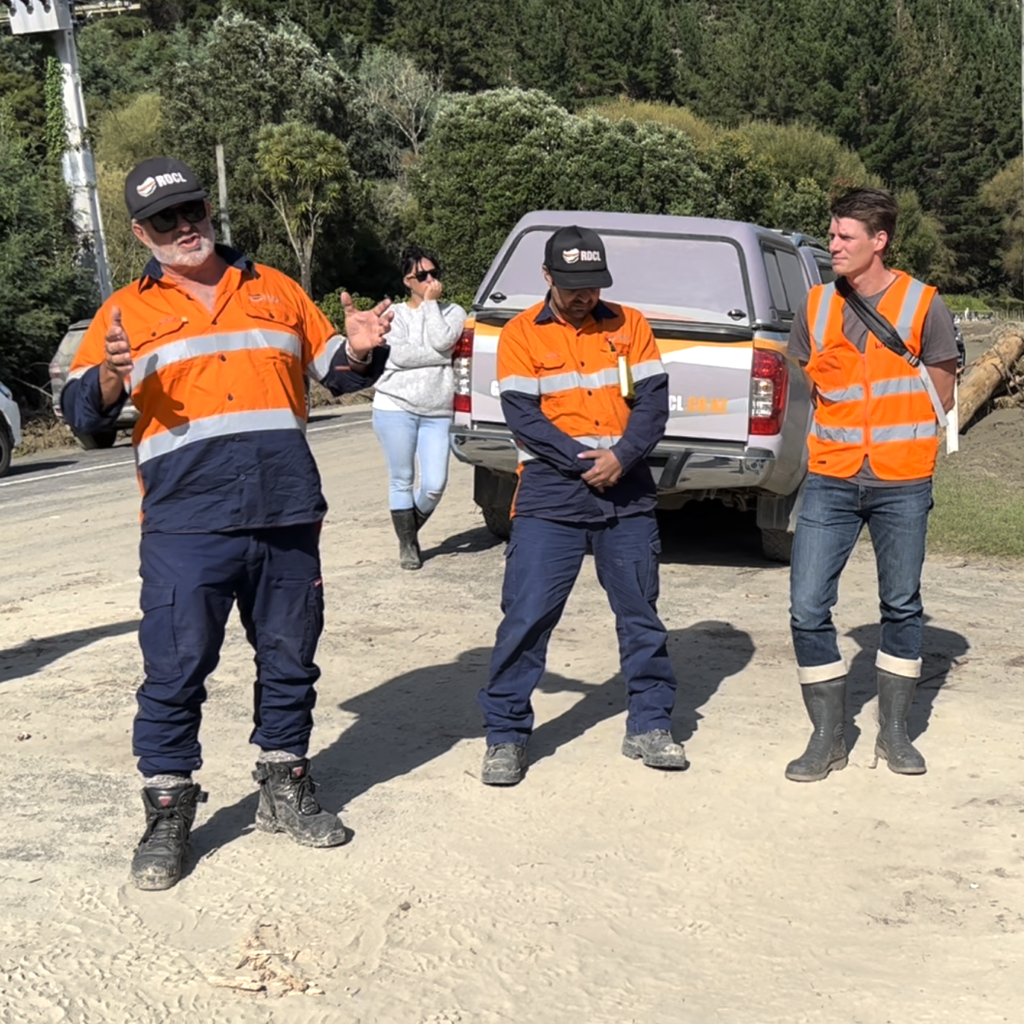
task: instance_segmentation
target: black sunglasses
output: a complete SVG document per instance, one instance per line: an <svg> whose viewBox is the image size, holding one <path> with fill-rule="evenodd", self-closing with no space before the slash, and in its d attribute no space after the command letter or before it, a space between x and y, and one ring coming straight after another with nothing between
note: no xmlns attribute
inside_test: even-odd
<svg viewBox="0 0 1024 1024"><path fill-rule="evenodd" d="M201 200L193 200L155 213L147 219L154 230L163 233L173 230L177 226L179 214L192 226L201 222L207 217L206 204Z"/></svg>
<svg viewBox="0 0 1024 1024"><path fill-rule="evenodd" d="M416 272L410 275L416 279L419 283L424 283L431 275L436 281L441 281L441 272L440 268L434 268L430 270Z"/></svg>

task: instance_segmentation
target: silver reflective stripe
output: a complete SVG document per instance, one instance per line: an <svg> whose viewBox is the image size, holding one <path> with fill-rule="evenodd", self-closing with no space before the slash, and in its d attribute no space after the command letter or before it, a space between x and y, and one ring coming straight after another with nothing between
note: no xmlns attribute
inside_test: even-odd
<svg viewBox="0 0 1024 1024"><path fill-rule="evenodd" d="M812 426L812 433L822 441L855 444L863 444L863 431L859 428L849 428L827 427L823 426L815 420Z"/></svg>
<svg viewBox="0 0 1024 1024"><path fill-rule="evenodd" d="M617 386L619 382L618 371L617 368L603 370L589 374L580 374L574 371L565 373L551 375L538 378L540 393L544 395L580 388L585 389L593 389L608 386Z"/></svg>
<svg viewBox="0 0 1024 1024"><path fill-rule="evenodd" d="M170 365L195 358L240 351L264 349L274 349L301 358L301 341L296 335L284 332L253 329L245 331L207 335L184 339L166 344L136 359L131 379L134 391L146 378Z"/></svg>
<svg viewBox="0 0 1024 1024"><path fill-rule="evenodd" d="M213 438L242 433L275 430L305 430L305 421L288 409L271 409L225 414L194 420L146 438L136 448L136 460L139 465L190 444Z"/></svg>
<svg viewBox="0 0 1024 1024"><path fill-rule="evenodd" d="M507 392L515 392L533 396L539 395L540 391L538 382L536 378L513 376L509 376L501 379L499 383L499 393L503 394Z"/></svg>
<svg viewBox="0 0 1024 1024"><path fill-rule="evenodd" d="M926 388L920 377L901 377L872 381L871 386L871 397L884 397L898 395L904 395L925 392Z"/></svg>
<svg viewBox="0 0 1024 1024"><path fill-rule="evenodd" d="M651 378L655 376L662 375L666 373L664 366L660 360L649 360L631 366L634 381L638 381Z"/></svg>
<svg viewBox="0 0 1024 1024"><path fill-rule="evenodd" d="M819 391L818 395L828 401L832 402L861 401L864 397L864 390L862 385L855 385L847 388L830 391Z"/></svg>
<svg viewBox="0 0 1024 1024"><path fill-rule="evenodd" d="M609 449L621 440L621 435L583 435L573 438L580 443L595 448L600 448Z"/></svg>
<svg viewBox="0 0 1024 1024"><path fill-rule="evenodd" d="M346 337L339 335L334 335L326 341L325 350L316 358L309 363L306 369L307 375L318 381L322 381L338 363L338 355L345 345Z"/></svg>
<svg viewBox="0 0 1024 1024"><path fill-rule="evenodd" d="M77 369L69 373L68 380L73 380L82 377L91 367L86 366Z"/></svg>
<svg viewBox="0 0 1024 1024"><path fill-rule="evenodd" d="M824 337L831 305L835 290L834 282L823 286L821 298L812 332L812 340L819 353L823 348L822 340Z"/></svg>
<svg viewBox="0 0 1024 1024"><path fill-rule="evenodd" d="M899 441L910 441L920 439L928 439L937 437L938 425L933 419L929 421L888 427L876 427L871 429L871 443L883 443Z"/></svg>
<svg viewBox="0 0 1024 1024"><path fill-rule="evenodd" d="M621 440L621 435L583 435L573 438L580 443L593 448L610 449ZM517 444L519 463L534 461L538 458L522 446Z"/></svg>
<svg viewBox="0 0 1024 1024"><path fill-rule="evenodd" d="M894 325L901 339L906 343L911 335L914 317L924 291L927 286L919 280L912 278L908 289L904 297L898 316Z"/></svg>

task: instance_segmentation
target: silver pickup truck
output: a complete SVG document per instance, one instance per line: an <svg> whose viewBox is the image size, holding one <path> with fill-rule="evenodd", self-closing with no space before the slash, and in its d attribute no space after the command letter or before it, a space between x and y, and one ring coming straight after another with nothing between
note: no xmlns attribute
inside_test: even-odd
<svg viewBox="0 0 1024 1024"><path fill-rule="evenodd" d="M788 562L791 547L790 514L806 470L806 439L812 411L804 375L787 361L787 340L793 317L812 284L833 279L829 254L815 240L745 223L714 219L616 213L538 211L523 217L508 236L484 278L454 357L456 392L451 447L457 458L475 466L474 496L492 533L508 537L510 508L516 482L517 450L502 415L496 373L496 349L502 325L546 294L541 269L546 238L558 227L572 223L597 230L605 241L614 284L602 297L638 308L650 321L669 377L670 413L665 435L648 460L659 494L659 508L679 508L688 501L714 499L743 510L755 510L766 557Z"/></svg>

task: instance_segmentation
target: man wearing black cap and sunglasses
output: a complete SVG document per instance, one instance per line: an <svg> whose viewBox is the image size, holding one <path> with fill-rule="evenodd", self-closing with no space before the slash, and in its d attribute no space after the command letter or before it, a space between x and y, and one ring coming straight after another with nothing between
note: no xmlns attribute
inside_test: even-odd
<svg viewBox="0 0 1024 1024"><path fill-rule="evenodd" d="M601 289L612 285L603 241L594 231L573 226L559 229L547 241L542 273L550 289L545 300L513 318L501 331L497 357L502 410L519 447L519 475L502 594L503 620L498 628L488 686L478 694L488 734L481 779L487 785L513 785L521 780L526 766L526 746L534 724L531 696L544 671L549 636L560 618L587 551L593 551L597 573L615 615L621 665L627 688L627 721L622 753L651 767L679 770L688 766L684 751L670 733L676 683L667 651L667 633L657 614L660 545L654 513L656 493L645 459L662 436L668 417L668 383L650 326L637 310L600 300Z"/></svg>
<svg viewBox="0 0 1024 1024"><path fill-rule="evenodd" d="M129 393L140 414L133 437L142 493L141 600L143 615L139 633L145 672L134 725L133 747L142 777L146 828L132 859L132 881L143 890L167 889L177 883L202 791L191 775L202 766L199 732L206 678L216 666L228 616L236 601L257 662L252 740L260 749L254 777L261 787L256 828L285 833L302 846L327 847L345 843L348 834L338 817L319 807L307 757L319 671L313 659L324 622L318 535L326 509L317 469L305 437L305 376L312 376L336 394L363 389L379 377L387 358L388 302L362 314L343 296L348 338L342 338L297 284L279 272L215 242L206 191L188 166L171 158L154 158L142 162L126 177L125 196L134 234L153 254L140 279L115 293L96 314L71 367L71 377L61 396L64 416L76 433L112 428Z"/></svg>

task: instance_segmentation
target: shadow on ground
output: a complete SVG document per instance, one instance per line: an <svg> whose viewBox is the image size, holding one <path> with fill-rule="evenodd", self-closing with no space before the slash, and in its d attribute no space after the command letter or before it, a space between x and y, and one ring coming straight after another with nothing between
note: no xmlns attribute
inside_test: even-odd
<svg viewBox="0 0 1024 1024"><path fill-rule="evenodd" d="M75 650L107 637L118 636L137 632L139 619L134 619L102 626L75 630L47 637L33 638L14 647L0 651L0 684L31 675L60 658Z"/></svg>
<svg viewBox="0 0 1024 1024"><path fill-rule="evenodd" d="M5 479L9 479L37 472L45 472L78 465L79 459L65 459L63 460L31 461L13 460Z"/></svg>
<svg viewBox="0 0 1024 1024"><path fill-rule="evenodd" d="M662 545L662 563L673 564L762 568L788 572L788 566L766 559L762 550L760 533L754 512L743 512L723 505L719 500L693 501L680 510L658 511L658 522Z"/></svg>
<svg viewBox="0 0 1024 1024"><path fill-rule="evenodd" d="M319 795L324 806L335 811L380 784L413 771L447 753L460 740L480 737L479 754L485 749L476 693L486 683L491 650L480 646L461 653L451 662L415 669L339 705L340 709L354 714L357 718L333 743L313 758L314 775L322 788ZM727 678L741 671L753 657L754 645L750 635L722 621L704 621L688 628L669 632L669 652L679 680L674 722L678 740L688 741L700 726L701 710ZM529 743L532 764L553 754L601 722L625 711L625 687L619 672L600 683L589 683L548 672L538 688L545 693L570 692L582 695L572 707L538 727ZM220 809L193 832L190 865L251 829L258 800L255 792L232 806Z"/></svg>

